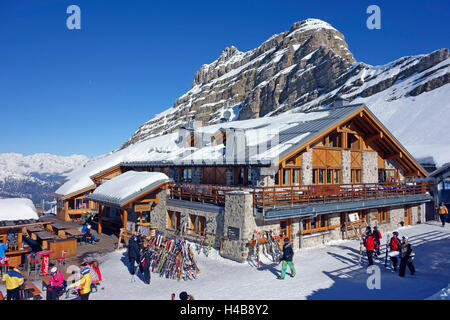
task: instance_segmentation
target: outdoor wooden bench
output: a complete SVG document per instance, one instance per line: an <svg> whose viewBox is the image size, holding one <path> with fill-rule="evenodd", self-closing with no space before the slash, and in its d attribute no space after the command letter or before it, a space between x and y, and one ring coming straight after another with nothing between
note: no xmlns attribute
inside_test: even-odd
<svg viewBox="0 0 450 320"><path fill-rule="evenodd" d="M25 282L24 289L26 291L30 291L33 296L34 301L35 300L38 300L42 298L42 296L41 298L42 291L38 289L34 283L30 280L26 280Z"/></svg>
<svg viewBox="0 0 450 320"><path fill-rule="evenodd" d="M68 227L62 224L58 223L54 223L54 224L49 225L49 229L59 236L59 237L64 238L65 238L65 231L68 229L70 229L70 227Z"/></svg>
<svg viewBox="0 0 450 320"><path fill-rule="evenodd" d="M48 248L48 241L51 240L56 239L57 237L57 236L47 231L41 231L43 232L39 232L35 233L35 234L37 238L41 244L43 250L49 249Z"/></svg>

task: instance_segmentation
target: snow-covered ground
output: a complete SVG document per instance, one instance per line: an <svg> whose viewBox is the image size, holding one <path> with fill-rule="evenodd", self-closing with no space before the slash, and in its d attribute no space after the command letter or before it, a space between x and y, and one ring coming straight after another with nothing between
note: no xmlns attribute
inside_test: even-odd
<svg viewBox="0 0 450 320"><path fill-rule="evenodd" d="M171 293L186 291L194 296L196 300L221 299L228 300L265 299L390 299L438 299L447 298L449 289L444 289L450 284L450 225L443 228L437 223L431 223L399 228L399 234L408 236L416 254L415 260L416 274L411 277L407 269L406 278L401 278L389 268L384 269L384 255L375 262L381 268L381 289L368 290L366 283L370 274L366 273L368 260L363 256L362 264L358 264L359 242L355 240L340 241L324 246L296 251L294 259L297 275L293 278L289 277L289 267L285 281L276 279L280 271L280 265L271 263L269 259L263 259L262 270L257 270L252 262L238 263L221 258L215 251L207 257L201 253L197 258L201 273L196 280L184 281L169 280L152 273L151 285L147 285L139 278L132 282L126 264L126 250L113 252L98 258L101 263L100 267L102 272L104 289L91 295L90 299L129 299L133 300L144 299L170 299ZM382 234L383 254L387 234Z"/></svg>

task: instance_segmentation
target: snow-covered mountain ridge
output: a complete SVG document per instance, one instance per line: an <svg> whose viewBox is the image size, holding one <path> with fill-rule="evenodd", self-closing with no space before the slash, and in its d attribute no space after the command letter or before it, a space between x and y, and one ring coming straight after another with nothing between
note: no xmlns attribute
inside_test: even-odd
<svg viewBox="0 0 450 320"><path fill-rule="evenodd" d="M29 198L38 203L43 198L48 198L44 195L54 191L59 187L66 176L76 168L82 167L89 159L83 155L74 155L66 157L48 154L37 154L26 156L16 153L5 153L0 155L0 198L23 197Z"/></svg>

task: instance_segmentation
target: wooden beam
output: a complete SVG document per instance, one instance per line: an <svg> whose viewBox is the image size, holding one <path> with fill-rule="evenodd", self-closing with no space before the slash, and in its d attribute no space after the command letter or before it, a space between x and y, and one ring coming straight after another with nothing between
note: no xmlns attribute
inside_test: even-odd
<svg viewBox="0 0 450 320"><path fill-rule="evenodd" d="M365 137L365 142L368 143L369 143L377 139L383 139L383 134L380 130L380 132L370 136L366 138Z"/></svg>
<svg viewBox="0 0 450 320"><path fill-rule="evenodd" d="M392 154L385 157L385 160L392 160L398 158L403 158L402 153L400 152L398 153Z"/></svg>
<svg viewBox="0 0 450 320"><path fill-rule="evenodd" d="M128 214L127 210L124 210L123 213L123 227L126 231L127 222L128 218ZM127 242L127 236L125 231L124 236L124 241Z"/></svg>
<svg viewBox="0 0 450 320"><path fill-rule="evenodd" d="M341 127L343 128L338 127L336 130L337 132L342 133L349 133L357 135L359 133L346 127Z"/></svg>
<svg viewBox="0 0 450 320"><path fill-rule="evenodd" d="M97 230L100 235L102 232L102 217L103 213L104 207L105 206L99 205L99 209L98 226L98 230Z"/></svg>

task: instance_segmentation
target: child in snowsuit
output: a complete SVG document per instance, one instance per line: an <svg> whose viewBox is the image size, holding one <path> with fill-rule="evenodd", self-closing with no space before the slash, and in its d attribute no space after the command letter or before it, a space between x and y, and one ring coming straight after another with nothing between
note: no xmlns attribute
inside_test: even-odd
<svg viewBox="0 0 450 320"><path fill-rule="evenodd" d="M294 277L296 273L294 266L292 261L294 253L291 245L289 242L288 238L285 238L284 241L283 250L283 254L281 260L282 265L281 276L280 275L278 279L284 279L287 267L288 266L289 266L291 273L291 277Z"/></svg>
<svg viewBox="0 0 450 320"><path fill-rule="evenodd" d="M413 264L412 253L412 247L410 243L408 243L408 241L407 237L403 236L402 238L402 242L400 250L400 255L401 261L400 259L399 276L404 278L406 270L407 265L409 269L412 276L415 272L415 268Z"/></svg>
<svg viewBox="0 0 450 320"><path fill-rule="evenodd" d="M398 238L398 232L393 232L393 235L389 243L390 250L391 252L396 251L400 252L401 245L400 241ZM393 266L393 270L396 271L397 269L398 262L398 258L397 256L393 256L389 258L392 262Z"/></svg>

